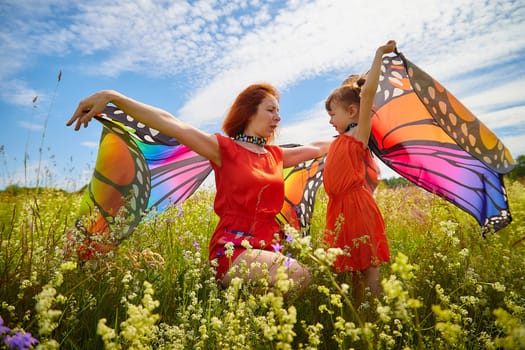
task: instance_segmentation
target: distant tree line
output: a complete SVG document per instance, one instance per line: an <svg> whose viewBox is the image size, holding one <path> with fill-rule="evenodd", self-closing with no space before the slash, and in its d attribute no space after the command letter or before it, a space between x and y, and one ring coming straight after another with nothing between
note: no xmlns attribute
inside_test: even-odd
<svg viewBox="0 0 525 350"><path fill-rule="evenodd" d="M516 158L516 164L513 170L507 174L509 179L514 180L521 179L525 177L525 155L521 155Z"/></svg>
<svg viewBox="0 0 525 350"><path fill-rule="evenodd" d="M381 182L388 188L392 188L403 187L413 185L411 182L406 179L402 177L390 177L392 178L382 179L381 178Z"/></svg>

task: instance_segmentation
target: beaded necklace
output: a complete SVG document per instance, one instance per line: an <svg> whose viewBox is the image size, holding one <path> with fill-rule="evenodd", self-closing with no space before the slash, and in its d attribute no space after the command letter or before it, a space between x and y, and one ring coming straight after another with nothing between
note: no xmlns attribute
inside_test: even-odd
<svg viewBox="0 0 525 350"><path fill-rule="evenodd" d="M252 136L247 135L243 134L237 134L234 138L234 140L250 143L264 147L266 144L266 139L262 137Z"/></svg>
<svg viewBox="0 0 525 350"><path fill-rule="evenodd" d="M358 124L354 122L349 125L348 126L345 131L346 132L347 132L354 128L355 128Z"/></svg>

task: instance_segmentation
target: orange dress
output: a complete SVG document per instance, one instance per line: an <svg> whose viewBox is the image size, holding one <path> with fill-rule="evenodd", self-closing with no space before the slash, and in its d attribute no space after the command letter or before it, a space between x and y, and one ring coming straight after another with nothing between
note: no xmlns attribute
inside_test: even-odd
<svg viewBox="0 0 525 350"><path fill-rule="evenodd" d="M272 245L280 240L280 226L275 218L282 208L284 200L284 188L282 150L276 145L266 145L267 154L257 154L244 148L228 137L216 133L219 144L221 156L221 168L211 162L215 175L216 195L213 207L220 220L210 241L209 254L209 260L218 259L217 277L220 279L227 271L231 262L241 253L245 250L241 244L243 240L247 240L254 249L263 249L273 251ZM232 242L235 248L233 257L229 258L225 256L225 246L227 242Z"/></svg>
<svg viewBox="0 0 525 350"><path fill-rule="evenodd" d="M326 216L326 229L324 240L329 247L337 247L344 250L344 255L339 255L334 264L336 272L361 271L371 266L378 267L381 263L390 261L390 254L387 240L384 230L384 220L371 192L365 187L365 157L370 157L369 151L365 148L361 142L350 136L342 134L331 145L326 160L323 175L324 187L329 199Z"/></svg>

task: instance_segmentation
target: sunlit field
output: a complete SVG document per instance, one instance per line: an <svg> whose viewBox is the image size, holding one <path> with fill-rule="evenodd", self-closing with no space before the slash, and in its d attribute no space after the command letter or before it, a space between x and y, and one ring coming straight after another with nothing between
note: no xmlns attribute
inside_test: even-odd
<svg viewBox="0 0 525 350"><path fill-rule="evenodd" d="M519 181L506 181L513 223L501 231L483 236L475 220L449 203L413 186L390 189L381 184L374 194L385 218L392 258L391 263L381 266L383 297L354 306L349 282L331 272L329 265L332 254L321 247L326 200L322 189L318 195L310 235L304 236L289 228L283 253L296 258L309 267L313 276L313 284L301 295L294 294L294 286L283 279L271 290L262 282L255 286L246 285L236 279L228 290L218 287L207 259L208 243L217 221L212 209L213 193L211 189L201 189L181 205L174 206L160 216L149 216L113 253L83 263L64 249L66 231L74 225L81 194L42 189L7 191L0 194L0 342L7 349L6 341L16 341L20 348L65 349L428 349L525 349L525 188Z"/></svg>

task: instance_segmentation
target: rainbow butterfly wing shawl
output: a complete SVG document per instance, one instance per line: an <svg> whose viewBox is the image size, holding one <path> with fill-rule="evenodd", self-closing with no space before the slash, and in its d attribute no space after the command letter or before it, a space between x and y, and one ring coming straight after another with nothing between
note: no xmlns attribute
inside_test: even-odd
<svg viewBox="0 0 525 350"><path fill-rule="evenodd" d="M483 228L483 232L492 229L496 231L508 225L512 220L510 214L502 175L512 169L514 162L508 150L495 135L439 83L408 60L399 53L394 56L385 56L383 62L383 72L374 103L374 114L372 120L372 133L370 145L374 153L388 166L407 179L419 186L449 201L473 216Z"/></svg>
<svg viewBox="0 0 525 350"><path fill-rule="evenodd" d="M142 153L129 134L123 127L108 120L99 119L103 126L97 158L93 175L83 194L75 226L67 232L66 248L71 251L76 249L78 256L84 260L92 258L96 253L106 253L112 250L119 242L123 238L130 234L141 220L150 196L151 186L149 170Z"/></svg>
<svg viewBox="0 0 525 350"><path fill-rule="evenodd" d="M176 140L136 122L133 118L114 107L107 107L96 119L103 124L103 129L96 164L92 178L83 195L79 212L79 217L74 227L67 233L68 239L67 244L70 249L76 249L79 256L84 260L92 258L96 253L105 253L110 251L124 239L129 236L149 211L154 210L157 214L163 211L171 204L178 204L188 198L201 184L212 170L208 160L181 144Z"/></svg>

